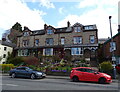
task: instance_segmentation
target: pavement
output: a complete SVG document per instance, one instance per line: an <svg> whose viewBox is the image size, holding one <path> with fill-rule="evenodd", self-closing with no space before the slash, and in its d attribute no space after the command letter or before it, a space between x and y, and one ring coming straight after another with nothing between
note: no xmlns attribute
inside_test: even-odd
<svg viewBox="0 0 120 92"><path fill-rule="evenodd" d="M45 76L50 79L65 79L70 80L70 77L68 76L60 76L50 75ZM0 76L9 76L9 74L5 73L6 74L0 73ZM112 79L112 82L118 82L118 79ZM119 81L120 81L120 80L119 79Z"/></svg>

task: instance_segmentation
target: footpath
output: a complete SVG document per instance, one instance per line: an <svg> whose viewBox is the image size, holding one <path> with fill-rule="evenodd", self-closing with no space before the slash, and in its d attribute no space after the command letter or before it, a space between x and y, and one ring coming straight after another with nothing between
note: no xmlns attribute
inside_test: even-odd
<svg viewBox="0 0 120 92"><path fill-rule="evenodd" d="M65 79L70 80L70 77L68 76L60 76L50 75L45 76L50 79ZM8 76L10 75L6 73L4 74L0 73L0 76ZM115 83L117 82L118 84L118 79L112 79L112 82ZM120 82L120 79L119 80Z"/></svg>

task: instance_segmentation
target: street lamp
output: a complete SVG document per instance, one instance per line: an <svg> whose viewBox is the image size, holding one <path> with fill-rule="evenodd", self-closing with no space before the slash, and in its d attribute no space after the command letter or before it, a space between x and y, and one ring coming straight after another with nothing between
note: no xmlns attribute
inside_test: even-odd
<svg viewBox="0 0 120 92"><path fill-rule="evenodd" d="M111 45L110 43L111 47L111 51L112 55L111 54L112 58L112 62L114 62L113 67L113 76L115 80L116 78L116 71L115 64L116 66L115 61L114 53L113 40L112 33L111 20L112 16L109 16L110 29L111 39Z"/></svg>

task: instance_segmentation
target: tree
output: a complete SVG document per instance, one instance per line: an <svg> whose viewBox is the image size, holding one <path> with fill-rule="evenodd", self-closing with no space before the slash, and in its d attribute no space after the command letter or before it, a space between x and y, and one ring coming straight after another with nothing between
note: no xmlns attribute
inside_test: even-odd
<svg viewBox="0 0 120 92"><path fill-rule="evenodd" d="M20 23L16 22L17 23L13 25L12 28L12 29L17 30L21 32L22 32L22 27Z"/></svg>
<svg viewBox="0 0 120 92"><path fill-rule="evenodd" d="M17 21L16 25L15 23L10 30L10 34L8 35L8 39L13 43L17 44L17 36L21 34L22 33L22 29L21 24L20 25Z"/></svg>

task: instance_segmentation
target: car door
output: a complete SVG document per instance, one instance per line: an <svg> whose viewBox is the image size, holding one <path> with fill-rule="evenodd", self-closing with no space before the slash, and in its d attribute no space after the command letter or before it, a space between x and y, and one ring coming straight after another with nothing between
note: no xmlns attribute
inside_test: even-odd
<svg viewBox="0 0 120 92"><path fill-rule="evenodd" d="M98 78L97 74L94 73L97 71L90 69L85 69L84 78L85 76L85 81L97 81L98 80L97 76Z"/></svg>
<svg viewBox="0 0 120 92"><path fill-rule="evenodd" d="M22 77L29 77L30 75L30 73L27 67L23 67L23 69L22 67L20 73Z"/></svg>
<svg viewBox="0 0 120 92"><path fill-rule="evenodd" d="M80 81L84 81L85 80L85 76L83 75L85 75L84 68L78 68L80 69L76 69L76 73L79 78Z"/></svg>
<svg viewBox="0 0 120 92"><path fill-rule="evenodd" d="M16 68L15 72L16 76L21 77L22 76L21 73L21 67L17 67L19 68Z"/></svg>

